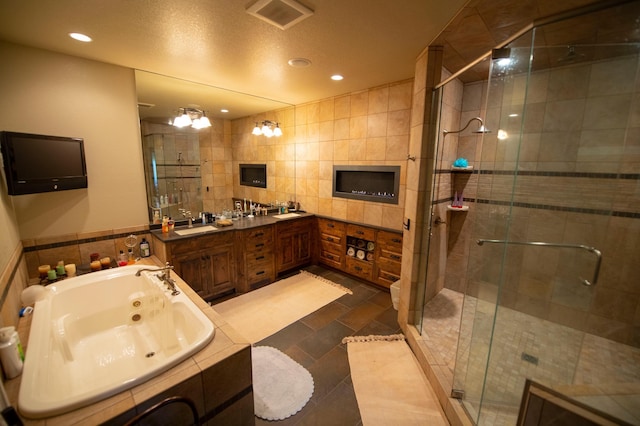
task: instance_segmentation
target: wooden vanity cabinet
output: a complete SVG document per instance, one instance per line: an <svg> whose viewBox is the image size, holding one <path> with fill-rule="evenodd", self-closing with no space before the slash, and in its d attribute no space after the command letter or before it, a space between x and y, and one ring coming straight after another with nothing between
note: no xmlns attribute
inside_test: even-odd
<svg viewBox="0 0 640 426"><path fill-rule="evenodd" d="M359 278L387 288L394 282L400 278L402 261L402 233L389 230L385 230L363 225L343 222L327 218L317 218L318 248L318 262L337 269Z"/></svg>
<svg viewBox="0 0 640 426"><path fill-rule="evenodd" d="M275 226L276 250L276 272L277 274L302 266L311 262L313 255L313 251L314 217L305 218L278 222Z"/></svg>
<svg viewBox="0 0 640 426"><path fill-rule="evenodd" d="M238 265L238 282L237 291L244 293L253 290L275 281L274 247L274 225L269 225L257 228L236 232L236 242Z"/></svg>
<svg viewBox="0 0 640 426"><path fill-rule="evenodd" d="M320 242L318 250L318 261L332 267L342 270L345 266L346 223L324 218L317 218L318 228L318 241Z"/></svg>
<svg viewBox="0 0 640 426"><path fill-rule="evenodd" d="M206 300L235 290L235 282L234 241L232 232L226 232L218 234L209 235L177 241L170 244L170 261L176 273L201 297Z"/></svg>

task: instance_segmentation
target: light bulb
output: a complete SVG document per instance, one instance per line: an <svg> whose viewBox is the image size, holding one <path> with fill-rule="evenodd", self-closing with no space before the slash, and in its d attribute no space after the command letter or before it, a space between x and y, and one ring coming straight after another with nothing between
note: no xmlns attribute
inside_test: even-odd
<svg viewBox="0 0 640 426"><path fill-rule="evenodd" d="M264 122L261 130L262 134L266 135L268 131L269 133L271 130L267 124L267 122Z"/></svg>
<svg viewBox="0 0 640 426"><path fill-rule="evenodd" d="M202 124L201 119L197 118L195 118L192 122L191 126L196 129L200 129L203 128Z"/></svg>
<svg viewBox="0 0 640 426"><path fill-rule="evenodd" d="M268 128L267 126L265 131L263 127L263 134L268 138L272 137L274 134L273 130L269 127Z"/></svg>
<svg viewBox="0 0 640 426"><path fill-rule="evenodd" d="M255 126L252 132L252 134L258 136L262 134L262 132L259 127L257 121Z"/></svg>
<svg viewBox="0 0 640 426"><path fill-rule="evenodd" d="M283 136L282 135L282 131L279 127L279 124L277 124L275 130L274 128L273 135L277 137Z"/></svg>
<svg viewBox="0 0 640 426"><path fill-rule="evenodd" d="M200 120L200 124L202 128L206 128L211 127L211 125L210 121L207 117L203 115Z"/></svg>

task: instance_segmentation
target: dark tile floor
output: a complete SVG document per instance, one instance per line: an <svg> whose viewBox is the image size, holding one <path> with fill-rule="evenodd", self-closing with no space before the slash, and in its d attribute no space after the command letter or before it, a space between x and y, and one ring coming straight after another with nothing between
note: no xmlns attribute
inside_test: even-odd
<svg viewBox="0 0 640 426"><path fill-rule="evenodd" d="M281 421L266 421L256 417L256 425L302 425L345 426L362 424L351 379L346 346L340 342L344 337L354 335L389 335L401 332L397 319L397 312L393 308L389 293L376 287L335 271L329 270L319 266L305 268L310 272L340 284L352 290L354 295L347 294L256 344L275 347L288 355L307 369L313 377L315 386L313 397L302 410L293 416Z"/></svg>

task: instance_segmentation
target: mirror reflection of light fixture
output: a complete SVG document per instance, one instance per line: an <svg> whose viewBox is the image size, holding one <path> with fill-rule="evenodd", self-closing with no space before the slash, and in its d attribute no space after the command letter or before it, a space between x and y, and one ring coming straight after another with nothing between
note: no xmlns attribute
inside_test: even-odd
<svg viewBox="0 0 640 426"><path fill-rule="evenodd" d="M278 122L276 122L269 120L265 120L261 122L257 122L251 134L258 136L263 135L269 138L273 136L278 137L283 134Z"/></svg>
<svg viewBox="0 0 640 426"><path fill-rule="evenodd" d="M181 107L178 111L178 115L169 123L176 127L180 128L190 126L195 129L201 129L211 127L211 123L207 117L205 111L196 108L186 107Z"/></svg>

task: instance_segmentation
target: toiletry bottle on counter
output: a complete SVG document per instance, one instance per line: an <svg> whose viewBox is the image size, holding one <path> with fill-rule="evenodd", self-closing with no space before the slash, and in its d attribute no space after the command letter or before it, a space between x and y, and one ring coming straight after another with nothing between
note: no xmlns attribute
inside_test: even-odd
<svg viewBox="0 0 640 426"><path fill-rule="evenodd" d="M9 379L17 377L22 371L24 355L17 331L13 326L0 328L0 359L5 375L5 377Z"/></svg>
<svg viewBox="0 0 640 426"><path fill-rule="evenodd" d="M140 244L140 256L144 258L145 257L149 257L150 255L150 248L149 244L144 237L142 240Z"/></svg>

